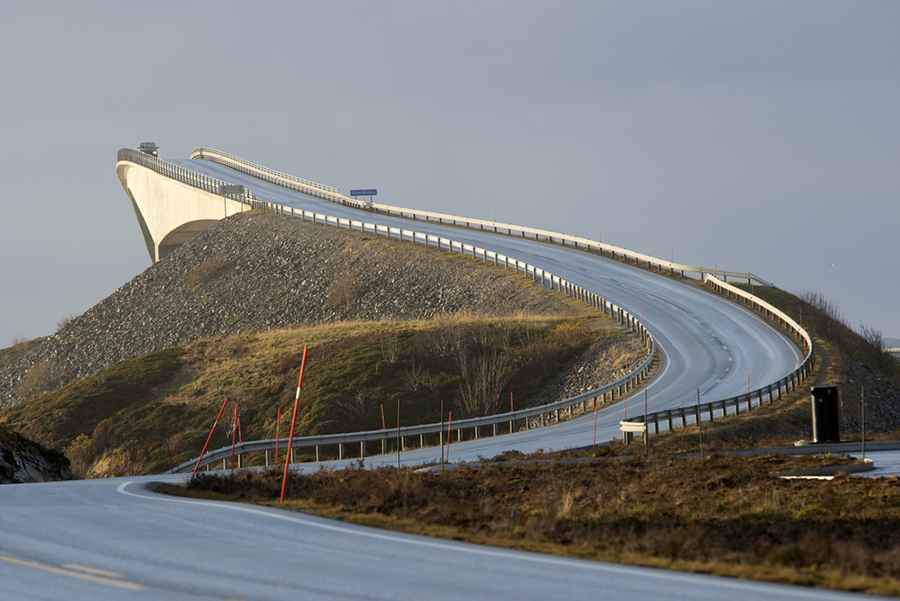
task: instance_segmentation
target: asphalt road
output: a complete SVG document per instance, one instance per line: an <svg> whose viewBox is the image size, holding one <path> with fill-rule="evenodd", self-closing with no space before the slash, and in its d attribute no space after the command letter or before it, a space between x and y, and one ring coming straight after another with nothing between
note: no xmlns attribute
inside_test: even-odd
<svg viewBox="0 0 900 601"><path fill-rule="evenodd" d="M311 599L567 599L729 599L838 599L850 596L819 591L549 557L384 532L276 510L167 498L143 490L144 479L0 486L0 599ZM313 210L427 231L493 249L545 268L599 292L638 315L651 330L667 357L666 369L648 390L650 410L695 403L698 388L706 400L730 396L781 378L798 364L799 352L785 337L744 309L694 287L575 250L520 239L364 213L285 190L202 160L182 163L229 181L249 186L258 195ZM530 450L583 446L593 441L594 415L547 428L451 446L451 460L471 459L511 449ZM612 438L622 410L621 403L596 414L600 440ZM434 449L404 453L404 464L435 460ZM368 465L395 462L394 456L369 459Z"/></svg>
<svg viewBox="0 0 900 601"><path fill-rule="evenodd" d="M484 600L546 601L679 599L689 601L724 599L731 601L821 599L848 599L852 596L815 590L567 559L386 532L273 509L162 497L143 490L142 480L108 480L0 486L0 600L58 599L95 601L133 599L186 600L190 599L301 600Z"/></svg>

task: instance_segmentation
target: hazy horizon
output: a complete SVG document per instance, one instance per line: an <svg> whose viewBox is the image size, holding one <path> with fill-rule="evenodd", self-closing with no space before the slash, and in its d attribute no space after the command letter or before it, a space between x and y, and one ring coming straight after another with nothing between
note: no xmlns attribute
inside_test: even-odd
<svg viewBox="0 0 900 601"><path fill-rule="evenodd" d="M114 174L115 150L152 139L166 158L184 158L195 146L210 146L340 188L377 186L386 202L526 224L596 238L675 260L757 273L789 291L822 291L854 326L862 322L893 338L900 337L900 259L896 244L900 226L900 35L900 3L817 2L570 2L561 6L534 2L269 4L161 2L124 8L101 2L45 4L13 3L6 7L0 38L6 94L0 97L0 191L6 205L0 225L0 315L0 345L53 332L60 318L81 313L150 265L133 211Z"/></svg>

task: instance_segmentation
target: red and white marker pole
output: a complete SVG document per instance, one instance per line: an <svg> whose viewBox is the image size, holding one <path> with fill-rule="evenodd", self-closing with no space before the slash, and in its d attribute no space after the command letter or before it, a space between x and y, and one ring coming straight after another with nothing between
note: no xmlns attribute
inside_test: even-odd
<svg viewBox="0 0 900 601"><path fill-rule="evenodd" d="M192 471L192 477L195 475L200 466L201 461L205 456L212 437L218 424L225 412L228 400L224 399L221 407L210 430L207 438L203 446L202 450Z"/></svg>
<svg viewBox="0 0 900 601"><path fill-rule="evenodd" d="M300 392L303 385L305 368L307 363L308 353L308 348L304 346L293 408L286 455L283 473L283 478L279 503L283 503L285 497L290 464L293 447L293 442L300 405Z"/></svg>

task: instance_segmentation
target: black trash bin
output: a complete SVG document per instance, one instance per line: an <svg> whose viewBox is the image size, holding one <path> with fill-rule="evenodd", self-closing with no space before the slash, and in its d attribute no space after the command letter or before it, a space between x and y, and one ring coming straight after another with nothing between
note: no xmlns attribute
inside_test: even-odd
<svg viewBox="0 0 900 601"><path fill-rule="evenodd" d="M837 386L820 386L811 388L811 403L813 442L818 443L835 443L840 442L839 423L839 394Z"/></svg>

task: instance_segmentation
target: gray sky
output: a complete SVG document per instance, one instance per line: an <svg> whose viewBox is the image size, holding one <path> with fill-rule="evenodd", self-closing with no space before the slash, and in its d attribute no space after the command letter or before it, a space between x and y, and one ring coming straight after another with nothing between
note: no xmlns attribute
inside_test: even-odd
<svg viewBox="0 0 900 601"><path fill-rule="evenodd" d="M122 8L118 2L5 2L0 30L0 200L0 345L53 331L60 317L81 312L148 266L149 260L131 208L114 175L115 150L149 139L160 144L164 157L185 157L194 146L208 145L338 187L377 186L386 202L505 220L590 236L681 261L753 271L793 291L820 290L837 302L852 323L867 322L889 335L900 336L900 34L900 2L763 1L479 2L151 2Z"/></svg>

